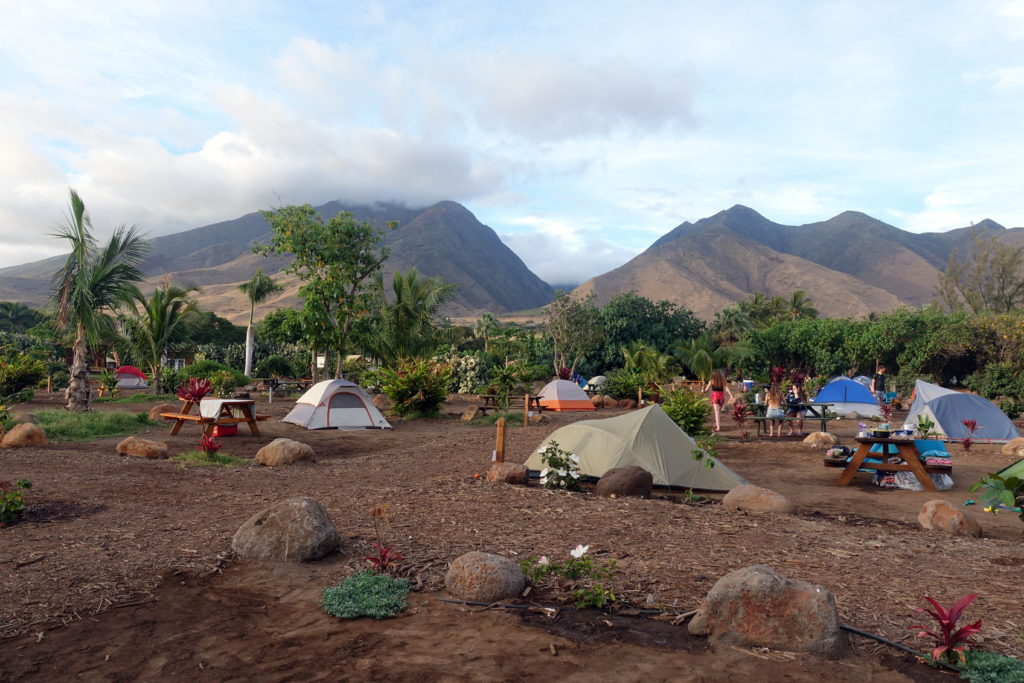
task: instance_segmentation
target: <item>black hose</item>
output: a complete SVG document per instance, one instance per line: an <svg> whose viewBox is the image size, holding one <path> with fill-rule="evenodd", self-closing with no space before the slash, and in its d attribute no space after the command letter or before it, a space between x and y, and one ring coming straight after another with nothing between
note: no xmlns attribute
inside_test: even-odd
<svg viewBox="0 0 1024 683"><path fill-rule="evenodd" d="M882 643L914 655L922 659L925 659L925 654L914 650L899 643L892 641L880 636L852 627L845 625L840 625L840 628L848 632L856 634ZM939 661L931 660L938 666L957 673L961 671L958 667Z"/></svg>

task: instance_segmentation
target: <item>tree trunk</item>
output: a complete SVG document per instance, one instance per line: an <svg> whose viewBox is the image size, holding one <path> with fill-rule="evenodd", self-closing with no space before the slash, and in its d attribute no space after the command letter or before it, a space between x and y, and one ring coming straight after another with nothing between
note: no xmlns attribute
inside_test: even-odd
<svg viewBox="0 0 1024 683"><path fill-rule="evenodd" d="M251 377L254 346L254 329L251 320L246 330L245 353L244 375Z"/></svg>
<svg viewBox="0 0 1024 683"><path fill-rule="evenodd" d="M70 369L70 382L65 394L66 402L65 409L75 412L83 412L91 409L91 389L88 370L88 351L84 326L78 325L73 350L73 360Z"/></svg>
<svg viewBox="0 0 1024 683"><path fill-rule="evenodd" d="M319 371L317 363L317 351L315 347L311 351L312 358L311 365L311 378L314 383L317 383L319 380Z"/></svg>

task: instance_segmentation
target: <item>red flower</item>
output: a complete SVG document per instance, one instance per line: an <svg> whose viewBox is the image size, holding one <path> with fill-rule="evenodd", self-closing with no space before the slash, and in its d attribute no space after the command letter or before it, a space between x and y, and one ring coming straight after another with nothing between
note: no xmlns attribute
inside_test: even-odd
<svg viewBox="0 0 1024 683"><path fill-rule="evenodd" d="M208 454L212 454L221 448L222 444L215 441L211 436L204 434L200 443L200 450Z"/></svg>
<svg viewBox="0 0 1024 683"><path fill-rule="evenodd" d="M936 646L932 648L931 653L933 660L938 661L944 656L951 652L956 652L961 662L965 660L963 652L971 636L980 631L982 624L981 620L957 630L956 624L965 609L977 598L977 594L969 594L960 600L947 610L931 597L922 596L934 607L934 611L919 607L916 612L926 612L934 618L939 627L939 633L928 630L925 626L912 626L911 629L922 629L917 633L917 637L930 636L936 639Z"/></svg>

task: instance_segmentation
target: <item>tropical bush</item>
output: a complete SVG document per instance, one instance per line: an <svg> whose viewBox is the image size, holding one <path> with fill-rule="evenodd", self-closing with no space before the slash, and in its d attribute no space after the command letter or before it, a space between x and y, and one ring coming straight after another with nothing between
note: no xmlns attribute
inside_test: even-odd
<svg viewBox="0 0 1024 683"><path fill-rule="evenodd" d="M1013 399L1024 399L1024 381L1019 368L1008 362L990 363L967 377L964 382L965 386L986 398L992 400L1002 397Z"/></svg>
<svg viewBox="0 0 1024 683"><path fill-rule="evenodd" d="M663 396L662 407L672 420L676 422L688 435L693 436L708 434L707 420L711 413L712 408L707 398L685 388L671 390Z"/></svg>
<svg viewBox="0 0 1024 683"><path fill-rule="evenodd" d="M0 528L14 521L22 514L25 505L22 491L30 489L32 485L30 481L21 479L13 483L6 481L0 481Z"/></svg>
<svg viewBox="0 0 1024 683"><path fill-rule="evenodd" d="M46 367L44 361L24 352L0 357L0 399L17 394L23 390L33 387L46 378Z"/></svg>
<svg viewBox="0 0 1024 683"><path fill-rule="evenodd" d="M454 352L435 357L435 361L448 363L452 369L452 380L449 390L453 393L466 394L477 393L489 383L492 371L492 365L486 354L479 351L462 353Z"/></svg>
<svg viewBox="0 0 1024 683"><path fill-rule="evenodd" d="M637 398L638 389L647 386L648 380L641 368L624 368L613 371L606 376L606 380L601 388L602 392L616 399Z"/></svg>
<svg viewBox="0 0 1024 683"><path fill-rule="evenodd" d="M432 417L438 414L440 406L447 397L450 384L452 371L450 365L427 360L398 361L395 368L382 368L378 372L384 394L392 401L392 411L403 418Z"/></svg>
<svg viewBox="0 0 1024 683"><path fill-rule="evenodd" d="M214 395L222 397L227 397L234 394L235 387L239 386L238 380L240 375L243 381L247 379L244 375L228 370L220 370L209 375L210 386Z"/></svg>
<svg viewBox="0 0 1024 683"><path fill-rule="evenodd" d="M207 359L204 359L180 369L178 377L192 377L208 379L213 381L213 375L219 372L224 372L231 373L230 387L232 387L244 385L250 383L251 379L242 373L235 370L222 363Z"/></svg>
<svg viewBox="0 0 1024 683"><path fill-rule="evenodd" d="M390 618L407 607L407 596L410 589L407 579L396 578L369 570L366 570L346 578L337 585L323 589L321 600L321 608L328 614L337 618L350 619L367 616L377 619Z"/></svg>
<svg viewBox="0 0 1024 683"><path fill-rule="evenodd" d="M291 363L283 356L274 354L263 359L256 364L254 370L254 375L258 377L293 377L294 375Z"/></svg>
<svg viewBox="0 0 1024 683"><path fill-rule="evenodd" d="M579 468L579 456L566 450L560 449L557 442L551 441L548 445L538 451L541 455L541 461L544 466L540 473L540 484L547 488L577 491L581 490Z"/></svg>

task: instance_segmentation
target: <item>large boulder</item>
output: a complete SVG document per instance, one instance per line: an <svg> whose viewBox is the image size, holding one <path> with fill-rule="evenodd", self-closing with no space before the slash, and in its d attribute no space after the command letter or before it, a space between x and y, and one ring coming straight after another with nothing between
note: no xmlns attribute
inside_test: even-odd
<svg viewBox="0 0 1024 683"><path fill-rule="evenodd" d="M774 512L781 513L792 513L794 509L793 504L781 494L768 489L752 485L739 485L730 490L722 499L723 507L758 513Z"/></svg>
<svg viewBox="0 0 1024 683"><path fill-rule="evenodd" d="M824 447L837 445L839 443L839 439L834 435L826 432L811 432L803 441L803 443L814 447Z"/></svg>
<svg viewBox="0 0 1024 683"><path fill-rule="evenodd" d="M304 443L285 438L277 438L257 451L254 461L258 464L273 467L291 464L301 461L312 463L316 463L315 453L312 447Z"/></svg>
<svg viewBox="0 0 1024 683"><path fill-rule="evenodd" d="M635 399L628 398L617 401L617 407L625 409L635 409L637 406L637 402Z"/></svg>
<svg viewBox="0 0 1024 683"><path fill-rule="evenodd" d="M456 558L452 563L446 577L446 588L451 595L459 599L491 603L518 596L525 588L526 580L519 566L508 558L488 553L473 551Z"/></svg>
<svg viewBox="0 0 1024 683"><path fill-rule="evenodd" d="M604 407L603 397L597 394L595 394L590 397L590 399L594 407L600 409Z"/></svg>
<svg viewBox="0 0 1024 683"><path fill-rule="evenodd" d="M606 395L602 395L601 397L603 405L602 408L617 408L618 403L615 399L610 396Z"/></svg>
<svg viewBox="0 0 1024 683"><path fill-rule="evenodd" d="M846 651L848 644L846 636L839 626L839 620L833 595L825 588L779 575L771 566L753 565L733 571L718 580L702 602L688 629L693 635L707 635L712 641L747 647L764 647L781 650L822 654L831 657L838 657Z"/></svg>
<svg viewBox="0 0 1024 683"><path fill-rule="evenodd" d="M0 441L0 447L7 448L32 447L43 447L48 445L48 441L45 433L38 425L31 423L19 423L4 435L2 441Z"/></svg>
<svg viewBox="0 0 1024 683"><path fill-rule="evenodd" d="M461 415L461 420L467 422L471 422L482 414L478 406L472 405L466 408Z"/></svg>
<svg viewBox="0 0 1024 683"><path fill-rule="evenodd" d="M238 530L232 538L232 548L239 556L250 559L299 562L316 560L333 551L340 544L340 537L334 525L324 508L314 499L304 496L287 499L275 504L252 516Z"/></svg>
<svg viewBox="0 0 1024 683"><path fill-rule="evenodd" d="M918 516L918 521L923 528L929 530L935 530L958 534L963 534L978 537L982 535L982 528L976 520L961 509L945 501L936 499L926 502L922 507Z"/></svg>
<svg viewBox="0 0 1024 683"><path fill-rule="evenodd" d="M597 495L607 497L633 496L638 497L649 497L653 484L653 475L642 467L634 466L611 468L598 481L596 487Z"/></svg>
<svg viewBox="0 0 1024 683"><path fill-rule="evenodd" d="M493 483L506 483L520 485L527 485L529 481L528 474L528 468L524 465L507 462L496 463L491 467L486 476L486 481Z"/></svg>
<svg viewBox="0 0 1024 683"><path fill-rule="evenodd" d="M130 436L122 440L116 447L116 452L120 455L124 455L144 458L149 459L166 458L168 453L168 447L166 443Z"/></svg>
<svg viewBox="0 0 1024 683"><path fill-rule="evenodd" d="M152 407L149 411L148 418L153 421L159 421L163 419L161 416L162 413L180 413L180 405L177 405L169 403L161 403Z"/></svg>
<svg viewBox="0 0 1024 683"><path fill-rule="evenodd" d="M1001 453L1005 455L1010 455L1016 457L1024 457L1024 437L1019 437L1009 441L1002 446Z"/></svg>

